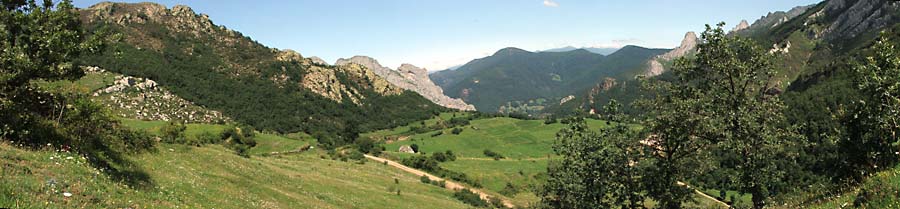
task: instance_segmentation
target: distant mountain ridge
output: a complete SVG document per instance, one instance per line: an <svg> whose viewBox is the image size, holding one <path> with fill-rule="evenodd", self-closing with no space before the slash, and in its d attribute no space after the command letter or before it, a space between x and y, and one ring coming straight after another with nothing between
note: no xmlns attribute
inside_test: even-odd
<svg viewBox="0 0 900 209"><path fill-rule="evenodd" d="M580 49L562 52L533 52L511 47L502 49L490 56L473 60L457 69L432 73L430 77L436 84L442 87L448 96L462 99L482 111L495 112L509 103L537 100L556 100L592 86L596 82L606 78L623 79L638 75L648 59L669 51L668 49L651 49L635 46L627 46L607 56Z"/></svg>
<svg viewBox="0 0 900 209"><path fill-rule="evenodd" d="M580 49L583 49L593 53L604 55L609 55L622 48L608 47L610 48L594 47L586 47L578 48L571 46L565 46L567 47L556 48L544 50L536 51L539 52L565 52L572 51Z"/></svg>

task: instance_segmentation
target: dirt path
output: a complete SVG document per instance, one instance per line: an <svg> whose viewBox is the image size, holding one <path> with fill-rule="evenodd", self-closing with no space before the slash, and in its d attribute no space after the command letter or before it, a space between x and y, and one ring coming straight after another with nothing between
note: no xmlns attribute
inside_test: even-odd
<svg viewBox="0 0 900 209"><path fill-rule="evenodd" d="M466 188L479 195L482 199L487 201L491 196L486 193L474 188L468 188L461 184L438 177L430 174L426 172L411 168L396 162L386 159L369 155L368 154L364 157L379 162L387 162L388 165L398 168L406 172L411 173L417 176L421 176L425 175L433 181L446 181L445 188L452 190L458 190ZM511 208L515 208L515 205L510 202L509 200L503 199L503 203L506 207Z"/></svg>
<svg viewBox="0 0 900 209"><path fill-rule="evenodd" d="M725 207L725 208L729 208L731 207L727 204L721 201L698 190L694 189L695 192L703 197L704 197L713 201ZM678 181L677 184L681 186L684 186L690 188L692 187L682 182Z"/></svg>

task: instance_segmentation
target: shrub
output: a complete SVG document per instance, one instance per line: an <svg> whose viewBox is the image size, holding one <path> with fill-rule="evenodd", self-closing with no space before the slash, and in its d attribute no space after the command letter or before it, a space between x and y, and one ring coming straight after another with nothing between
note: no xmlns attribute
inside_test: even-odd
<svg viewBox="0 0 900 209"><path fill-rule="evenodd" d="M481 199L479 195L473 192L468 189L457 190L453 195L454 197L455 198L467 204L477 207L487 207L488 203L485 201Z"/></svg>
<svg viewBox="0 0 900 209"><path fill-rule="evenodd" d="M436 137L439 136L443 134L443 131L438 131L434 133L430 136L432 137Z"/></svg>
<svg viewBox="0 0 900 209"><path fill-rule="evenodd" d="M411 144L410 146L412 150L416 153L419 153L419 146L416 144Z"/></svg>
<svg viewBox="0 0 900 209"><path fill-rule="evenodd" d="M162 142L166 143L179 144L186 144L187 142L186 138L184 133L186 129L186 125L181 122L172 121L168 123L160 129L162 136Z"/></svg>
<svg viewBox="0 0 900 209"><path fill-rule="evenodd" d="M462 128L455 128L453 129L452 129L451 133L455 135L459 135L463 130Z"/></svg>
<svg viewBox="0 0 900 209"><path fill-rule="evenodd" d="M432 182L430 178L426 175L422 175L420 178L420 180L422 183L429 184Z"/></svg>
<svg viewBox="0 0 900 209"><path fill-rule="evenodd" d="M508 182L507 182L505 187L500 191L498 192L506 196L510 197L515 195L519 193L519 189L512 184Z"/></svg>
<svg viewBox="0 0 900 209"><path fill-rule="evenodd" d="M375 141L369 138L365 137L360 137L354 141L355 146L356 146L358 151L362 153L370 153L372 152L376 149L376 145Z"/></svg>
<svg viewBox="0 0 900 209"><path fill-rule="evenodd" d="M456 156L455 155L451 150L446 150L448 151L445 151L444 155L446 156L449 161L454 161L456 160Z"/></svg>
<svg viewBox="0 0 900 209"><path fill-rule="evenodd" d="M505 157L500 154L491 150L485 148L484 153L485 156L493 158L495 160L503 159Z"/></svg>

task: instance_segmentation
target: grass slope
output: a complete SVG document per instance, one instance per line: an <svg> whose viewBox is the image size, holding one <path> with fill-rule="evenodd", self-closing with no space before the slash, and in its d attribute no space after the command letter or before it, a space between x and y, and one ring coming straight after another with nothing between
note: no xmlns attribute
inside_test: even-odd
<svg viewBox="0 0 900 209"><path fill-rule="evenodd" d="M424 205L439 205L444 208L466 208L464 204L452 198L451 192L438 187L420 183L418 177L378 163L359 164L321 159L317 151L300 154L270 157L241 158L222 146L212 145L201 147L161 144L158 151L130 157L149 178L149 187L137 188L113 181L101 172L89 166L82 158L71 153L49 150L29 151L0 142L0 177L0 206L18 208L61 208L84 207L111 208L274 208L418 208ZM72 197L65 197L63 193L71 193ZM395 192L399 187L400 195Z"/></svg>
<svg viewBox="0 0 900 209"><path fill-rule="evenodd" d="M542 120L523 120L511 118L499 117L474 120L458 135L452 134L450 129L439 130L444 133L438 136L432 136L436 131L408 136L408 140L394 142L385 145L388 153L401 158L408 157L412 154L398 153L399 146L417 144L421 152L427 153L442 152L449 150L453 151L459 158L455 161L442 163L441 166L446 169L464 173L482 184L488 193L497 195L510 183L521 192L508 198L516 205L528 205L540 199L532 191L533 187L543 182L549 160L553 156L552 145L555 140L555 134L567 125L561 123L549 124L544 124ZM597 129L607 127L606 121L587 119L589 126ZM489 149L503 155L505 159L495 160L484 155L484 149ZM400 127L394 131L383 131L368 134L381 136L387 132L396 133L402 133L405 127ZM439 120L449 120L451 115L442 114L443 118L426 121L426 125L432 124Z"/></svg>

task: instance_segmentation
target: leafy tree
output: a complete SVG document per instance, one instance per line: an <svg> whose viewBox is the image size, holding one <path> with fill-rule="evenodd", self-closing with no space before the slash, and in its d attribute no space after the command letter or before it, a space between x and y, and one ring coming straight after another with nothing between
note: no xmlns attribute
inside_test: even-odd
<svg viewBox="0 0 900 209"><path fill-rule="evenodd" d="M672 84L695 96L687 105L700 107L687 109L696 111L705 122L700 122L696 132L689 130L673 137L700 137L710 140L714 149L727 156L735 156L728 161L720 163L718 169L734 170L736 175L732 177L738 190L752 194L754 208L762 208L770 195L779 190L785 167L795 156L786 151L802 139L795 129L787 124L784 114L785 106L779 96L770 94L775 87L772 79L775 74L770 54L748 39L727 35L722 28L725 24L720 22L715 29L707 25L707 29L702 35L695 58L679 61L675 74L679 78Z"/></svg>
<svg viewBox="0 0 900 209"><path fill-rule="evenodd" d="M883 33L881 38L873 45L874 55L867 57L865 63L859 64L855 67L856 74L855 79L861 94L861 99L857 104L857 108L845 119L848 129L848 140L842 142L845 154L855 169L870 172L879 168L888 168L900 160L900 127L900 75L900 50L887 38L887 34Z"/></svg>
<svg viewBox="0 0 900 209"><path fill-rule="evenodd" d="M56 115L62 115L66 105L57 103L65 101L65 99L54 100L54 96L41 91L31 83L36 80L52 81L67 79L77 79L85 74L74 60L83 54L95 52L101 45L101 36L89 36L82 30L78 14L69 0L65 0L56 5L51 1L44 1L41 6L33 0L0 1L0 54L0 125L0 137L31 144L40 142L27 140L43 140L38 137L31 137L33 125L36 125L35 118Z"/></svg>
<svg viewBox="0 0 900 209"><path fill-rule="evenodd" d="M620 122L622 119L623 115L620 109L622 109L622 105L616 100L615 99L611 99L608 104L603 107L603 111L602 113L604 118L608 123L611 121L616 121Z"/></svg>
<svg viewBox="0 0 900 209"><path fill-rule="evenodd" d="M656 89L659 94L652 99L638 102L652 117L644 123L648 132L652 134L643 142L653 150L647 153L647 170L644 178L649 196L658 201L661 208L681 208L683 202L689 201L693 196L693 191L677 183L702 172L700 165L707 141L701 138L706 135L702 131L708 120L704 105L699 98L698 92L689 86L683 85L673 85L669 83L652 83L644 80L646 87ZM679 68L675 68L675 73L682 72Z"/></svg>
<svg viewBox="0 0 900 209"><path fill-rule="evenodd" d="M557 142L553 145L554 152L563 159L552 162L548 169L548 180L539 191L541 198L541 203L544 207L557 208L611 208L615 207L630 208L638 208L643 207L643 201L642 186L640 182L640 169L639 160L642 147L637 140L637 133L621 124L610 130L603 130L599 133L589 130L584 120L574 120L567 128L560 131L557 135Z"/></svg>

